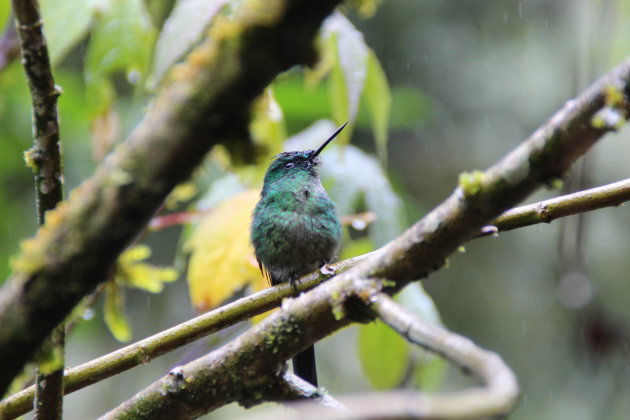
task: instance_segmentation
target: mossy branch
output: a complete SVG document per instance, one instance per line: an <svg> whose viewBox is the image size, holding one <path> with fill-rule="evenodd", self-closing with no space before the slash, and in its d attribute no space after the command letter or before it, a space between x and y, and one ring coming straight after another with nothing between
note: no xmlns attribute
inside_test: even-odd
<svg viewBox="0 0 630 420"><path fill-rule="evenodd" d="M103 161L91 178L70 194L69 199L47 214L46 223L35 238L24 243L21 254L13 261L14 272L0 291L0 353L4 357L0 369L0 395L5 392L10 382L51 332L71 311L76 304L102 282L119 255L141 231L172 189L190 176L213 145L223 142L236 153L242 155L251 150L246 144L250 104L278 74L296 64L312 63L316 56L312 41L322 21L341 0L308 1L304 0L249 0L242 3L234 20L214 25L212 34L190 54L187 62L176 67L142 121L125 141Z"/></svg>
<svg viewBox="0 0 630 420"><path fill-rule="evenodd" d="M477 235L482 226L521 200L538 187L556 180L605 133L616 128L594 124L595 115L611 105L606 98L612 88L629 96L630 58L597 82L575 100L571 101L528 139L488 171L462 175L460 185L450 197L399 237L354 267L295 299L285 299L281 309L230 343L199 359L179 368L176 382L169 375L157 381L109 413L103 418L192 418L231 402L247 406L277 399L277 377L283 370L285 361L323 337L353 322L369 320L372 316L371 307L382 291L393 293L415 279L422 278L443 266L446 257L464 243ZM629 102L625 100L616 104L616 110L626 118L630 112ZM505 413L506 405L499 404L495 414ZM511 387L509 402L514 400Z"/></svg>

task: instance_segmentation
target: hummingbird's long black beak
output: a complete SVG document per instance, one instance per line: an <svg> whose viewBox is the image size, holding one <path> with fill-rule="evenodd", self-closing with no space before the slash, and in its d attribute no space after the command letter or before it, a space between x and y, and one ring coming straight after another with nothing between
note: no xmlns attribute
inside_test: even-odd
<svg viewBox="0 0 630 420"><path fill-rule="evenodd" d="M311 161L320 154L325 147L343 130L348 123L349 122L347 122L342 125L324 142L309 158Z"/></svg>

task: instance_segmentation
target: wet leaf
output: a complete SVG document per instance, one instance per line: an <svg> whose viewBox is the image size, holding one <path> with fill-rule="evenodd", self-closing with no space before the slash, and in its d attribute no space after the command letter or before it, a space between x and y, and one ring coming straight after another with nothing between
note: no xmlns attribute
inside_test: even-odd
<svg viewBox="0 0 630 420"><path fill-rule="evenodd" d="M368 66L365 91L364 96L371 116L370 120L374 137L376 141L377 153L382 162L386 162L387 158L387 153L388 131L392 99L387 79L379 61L374 52L370 50L368 56Z"/></svg>
<svg viewBox="0 0 630 420"><path fill-rule="evenodd" d="M426 355L417 362L414 374L414 383L417 388L426 392L438 391L442 387L448 368L448 363L441 357L426 351L424 351Z"/></svg>
<svg viewBox="0 0 630 420"><path fill-rule="evenodd" d="M204 30L221 9L227 4L228 0L181 0L176 3L159 36L156 46L155 57L150 82L151 86L157 84L171 66L181 59L199 40Z"/></svg>
<svg viewBox="0 0 630 420"><path fill-rule="evenodd" d="M191 235L185 246L185 250L190 252L188 271L188 280L192 304L201 313L217 306L245 287L250 286L255 292L268 287L259 270L249 239L249 226L253 209L259 197L259 190L247 190L228 199L210 211Z"/></svg>
<svg viewBox="0 0 630 420"><path fill-rule="evenodd" d="M358 339L359 341L359 356L364 372L370 381L374 388L383 390L393 388L399 385L402 381L409 363L409 345L406 340L385 324L378 319L376 322L366 325L360 327Z"/></svg>
<svg viewBox="0 0 630 420"><path fill-rule="evenodd" d="M174 281L178 278L178 274L176 270L170 267L157 267L144 262L151 254L151 249L145 245L137 245L128 249L120 256L117 267L115 276L117 284L126 286L139 288L154 293L158 293L162 291L165 283Z"/></svg>
<svg viewBox="0 0 630 420"><path fill-rule="evenodd" d="M104 319L110 331L116 340L123 342L130 341L132 334L131 327L124 311L124 289L114 282L110 282L105 286L104 297Z"/></svg>
<svg viewBox="0 0 630 420"><path fill-rule="evenodd" d="M11 8L11 3L8 1L3 1L5 2L0 2L0 25L3 29L7 23L9 15Z"/></svg>
<svg viewBox="0 0 630 420"><path fill-rule="evenodd" d="M448 364L442 357L421 348L417 346L413 346L412 352L415 366L413 377L415 385L420 389L427 391L434 391L440 388L447 372ZM396 297L396 301L422 321L435 325L442 326L441 318L432 299L426 292L420 283L412 283L403 289Z"/></svg>
<svg viewBox="0 0 630 420"><path fill-rule="evenodd" d="M431 297L425 291L421 284L417 283L412 283L406 287L397 295L396 300L407 310L411 312L420 319L431 324L440 326L443 325L438 311Z"/></svg>
<svg viewBox="0 0 630 420"><path fill-rule="evenodd" d="M44 22L44 30L46 38L51 62L53 66L62 61L70 50L85 38L92 22L92 18L97 7L101 7L100 4L106 4L106 0L40 0L41 15Z"/></svg>
<svg viewBox="0 0 630 420"><path fill-rule="evenodd" d="M334 118L337 123L342 123L349 120L354 121L359 108L359 102L364 88L368 64L368 48L362 35L346 17L339 13L335 13L325 20L323 29L324 37L333 39L335 43L337 58L333 66L332 75L335 95L339 96L337 92L340 88L344 88L346 101L340 102L338 107L334 109L335 113Z"/></svg>
<svg viewBox="0 0 630 420"><path fill-rule="evenodd" d="M270 156L280 153L282 150L282 144L286 137L286 133L283 112L275 98L274 93L272 88L267 88L265 91L255 102L252 109L252 119L250 125L250 132L256 143L262 145L267 149Z"/></svg>
<svg viewBox="0 0 630 420"><path fill-rule="evenodd" d="M139 0L110 0L100 11L98 18L93 27L86 59L85 75L87 94L90 99L90 109L94 115L102 113L110 105L115 93L113 86L109 80L110 74L120 71L124 72L130 84L139 85L146 76L156 33L143 1Z"/></svg>

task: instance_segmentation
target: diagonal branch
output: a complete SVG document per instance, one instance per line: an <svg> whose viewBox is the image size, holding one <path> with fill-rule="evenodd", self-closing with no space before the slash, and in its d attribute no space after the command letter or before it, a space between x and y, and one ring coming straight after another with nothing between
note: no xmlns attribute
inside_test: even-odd
<svg viewBox="0 0 630 420"><path fill-rule="evenodd" d="M174 186L186 179L211 147L220 141L227 141L232 150L252 150L237 139L247 139L246 127L251 103L279 73L296 64L312 62L316 56L313 46L313 39L324 17L330 13L340 0L309 1L305 0L267 0L262 8L260 1L250 0L242 3L233 21L215 25L209 37L191 53L189 61L177 67L171 76L171 83L164 87L143 120L132 133L100 166L91 178L71 194L69 199L48 215L46 224L33 239L23 244L23 251L13 263L14 272L0 291L0 354L4 355L0 369L0 394L4 393L8 384L56 325L60 323L80 300L102 282L117 257L143 228Z"/></svg>
<svg viewBox="0 0 630 420"><path fill-rule="evenodd" d="M246 407L263 401L267 385L274 383L286 360L325 336L353 322L370 319L370 307L384 286L377 278L393 279L386 283L388 293L393 293L414 279L424 277L443 266L445 258L466 241L476 236L483 225L525 197L535 189L558 178L601 137L613 127L592 123L598 112L609 106L607 95L613 88L627 97L630 90L630 58L608 75L599 80L575 100L569 102L544 125L512 152L487 171L462 174L459 186L450 197L399 237L356 266L297 298L286 300L280 310L230 343L204 357L182 367L185 389L174 385L168 377L160 379L108 414L104 418L120 418L133 414L148 418L159 415L168 418L188 418L205 413L235 400ZM626 118L630 112L630 103L625 100L616 105L616 111Z"/></svg>

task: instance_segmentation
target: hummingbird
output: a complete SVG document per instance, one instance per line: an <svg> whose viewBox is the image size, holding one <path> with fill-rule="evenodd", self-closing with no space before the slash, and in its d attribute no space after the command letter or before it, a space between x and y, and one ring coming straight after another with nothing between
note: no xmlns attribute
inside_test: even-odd
<svg viewBox="0 0 630 420"><path fill-rule="evenodd" d="M341 226L334 203L328 195L321 182L317 169L320 162L319 154L346 126L347 122L341 126L316 150L284 152L277 155L265 173L264 183L260 198L254 210L250 230L250 237L261 272L270 280L271 285L276 285L287 281L293 283L301 276L322 268L336 257L341 241ZM293 358L293 373L317 387L317 379L314 348L311 346Z"/></svg>

